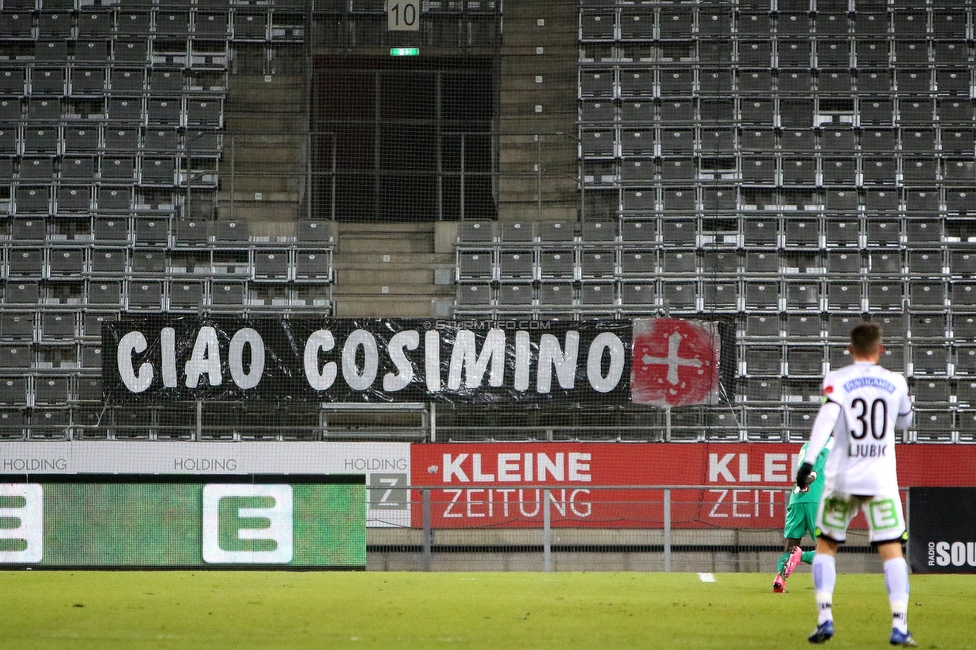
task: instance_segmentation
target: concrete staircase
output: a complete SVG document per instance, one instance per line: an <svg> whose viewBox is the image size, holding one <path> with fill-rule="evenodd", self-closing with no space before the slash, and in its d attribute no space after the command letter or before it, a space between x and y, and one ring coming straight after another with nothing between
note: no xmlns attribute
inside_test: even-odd
<svg viewBox="0 0 976 650"><path fill-rule="evenodd" d="M552 0L548 2L517 2L505 4L503 40L501 50L501 82L499 218L503 220L576 220L579 203L578 177L577 102L576 62L578 58L577 29L578 2L570 0Z"/></svg>
<svg viewBox="0 0 976 650"><path fill-rule="evenodd" d="M301 217L300 208L304 200L307 147L304 84L302 76L234 74L230 76L225 118L224 161L222 172L221 190L218 194L218 217L259 222L289 222Z"/></svg>
<svg viewBox="0 0 976 650"><path fill-rule="evenodd" d="M449 315L455 292L453 283L455 263L453 251L456 223L408 223L398 224L340 223L338 244L333 256L335 279L332 294L335 316L344 318L363 317L382 317L423 318Z"/></svg>

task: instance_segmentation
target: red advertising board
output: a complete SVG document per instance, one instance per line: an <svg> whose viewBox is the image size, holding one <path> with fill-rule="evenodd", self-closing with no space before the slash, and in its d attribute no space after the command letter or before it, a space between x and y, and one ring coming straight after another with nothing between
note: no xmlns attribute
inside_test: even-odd
<svg viewBox="0 0 976 650"><path fill-rule="evenodd" d="M558 527L635 528L664 526L663 486L689 486L685 489L671 489L671 521L673 528L775 528L782 527L786 500L798 462L799 444L523 443L467 443L463 444L418 444L411 447L412 486L431 488L431 525L436 528L532 527L542 525L544 489L549 489L551 523ZM976 446L948 445L904 445L897 447L900 486L976 486ZM416 528L422 525L421 497L414 493L412 523Z"/></svg>

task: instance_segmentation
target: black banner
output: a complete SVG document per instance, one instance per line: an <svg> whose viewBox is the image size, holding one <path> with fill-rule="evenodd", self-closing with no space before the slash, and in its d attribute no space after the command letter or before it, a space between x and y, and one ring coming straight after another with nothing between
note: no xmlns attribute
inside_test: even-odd
<svg viewBox="0 0 976 650"><path fill-rule="evenodd" d="M909 490L910 515L909 522L910 544L910 562L914 573L976 573L976 487L946 488L914 487Z"/></svg>
<svg viewBox="0 0 976 650"><path fill-rule="evenodd" d="M632 401L651 405L670 399L674 405L718 400L719 340L717 325L667 319L586 321L367 319L252 319L152 314L104 323L102 333L104 398L109 403L175 400L259 400L369 403L400 402L491 403L496 402L621 404ZM640 347L641 364L632 374L633 332L648 343Z"/></svg>

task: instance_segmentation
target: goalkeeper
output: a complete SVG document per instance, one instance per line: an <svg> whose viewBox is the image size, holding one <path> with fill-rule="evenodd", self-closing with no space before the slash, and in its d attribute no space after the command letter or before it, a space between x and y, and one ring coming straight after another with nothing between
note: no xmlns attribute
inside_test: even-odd
<svg viewBox="0 0 976 650"><path fill-rule="evenodd" d="M806 533L816 542L815 532L817 512L824 485L823 471L826 460L835 440L831 436L817 457L809 482L805 488L794 486L787 506L784 531L785 544L784 551L779 559L777 573L773 582L773 592L782 594L785 590L785 581L800 563L812 564L816 551L812 550L804 552L799 546ZM801 460L805 455L809 442L805 442L800 449L799 455Z"/></svg>

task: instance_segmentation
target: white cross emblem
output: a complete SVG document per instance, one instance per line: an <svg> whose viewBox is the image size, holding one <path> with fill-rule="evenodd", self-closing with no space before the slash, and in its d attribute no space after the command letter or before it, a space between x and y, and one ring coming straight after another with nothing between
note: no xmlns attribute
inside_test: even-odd
<svg viewBox="0 0 976 650"><path fill-rule="evenodd" d="M678 354L680 343L683 337L680 333L675 332L668 336L668 356L665 358L657 357L653 357L645 353L642 357L642 362L646 365L668 365L667 381L674 386L679 383L678 370L679 366L687 366L699 368L704 364L698 359L687 359L679 357Z"/></svg>

